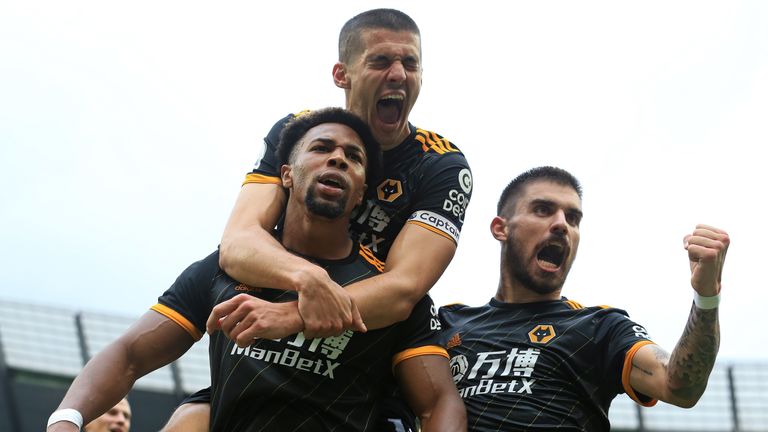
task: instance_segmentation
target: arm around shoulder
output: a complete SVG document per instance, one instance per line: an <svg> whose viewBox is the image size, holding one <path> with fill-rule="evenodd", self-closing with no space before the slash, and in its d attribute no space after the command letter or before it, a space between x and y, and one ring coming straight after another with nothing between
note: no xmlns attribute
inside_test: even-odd
<svg viewBox="0 0 768 432"><path fill-rule="evenodd" d="M381 328L407 319L416 303L430 290L444 272L455 254L456 245L453 241L415 224L406 224L398 235L389 252L384 273L349 286L348 288L368 328ZM386 304L387 308L382 308L381 304Z"/></svg>

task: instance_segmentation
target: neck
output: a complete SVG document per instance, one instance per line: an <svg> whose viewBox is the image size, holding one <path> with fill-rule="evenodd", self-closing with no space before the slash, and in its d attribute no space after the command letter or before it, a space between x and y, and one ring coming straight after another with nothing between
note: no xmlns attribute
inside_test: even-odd
<svg viewBox="0 0 768 432"><path fill-rule="evenodd" d="M346 258L350 254L353 243L349 236L349 216L344 216L334 219L325 218L309 213L305 206L293 205L290 201L286 210L282 237L282 243L284 247L302 255L320 259L333 260Z"/></svg>
<svg viewBox="0 0 768 432"><path fill-rule="evenodd" d="M410 135L410 130L406 125L405 129L396 134L388 134L384 136L378 136L378 134L374 133L374 137L380 144L382 151L386 151L391 150L402 144L405 139Z"/></svg>
<svg viewBox="0 0 768 432"><path fill-rule="evenodd" d="M543 294L533 290L512 275L506 262L502 259L501 261L500 278L495 299L502 302L518 304L523 303L530 303L557 300L561 299L561 288L549 293Z"/></svg>

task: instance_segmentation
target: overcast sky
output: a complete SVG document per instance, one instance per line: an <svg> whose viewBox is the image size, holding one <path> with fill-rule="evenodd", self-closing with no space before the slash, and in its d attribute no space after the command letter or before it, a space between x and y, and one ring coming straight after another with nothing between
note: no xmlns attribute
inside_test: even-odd
<svg viewBox="0 0 768 432"><path fill-rule="evenodd" d="M557 165L570 171L584 183L581 248L563 294L586 305L606 304L624 308L670 351L684 328L692 297L687 258L681 239L701 222L727 229L732 239L723 276L721 358L768 358L767 340L755 323L768 302L764 252L768 239L764 148L768 139L768 3L758 1L534 2L468 2L360 1L224 2L138 1L134 2L5 0L0 5L0 298L133 316L143 313L186 266L215 249L243 177L260 153L262 139L275 121L289 112L344 104L343 94L331 81L338 30L354 14L375 7L396 7L413 16L422 30L424 84L411 119L417 126L440 133L464 151L474 172L474 192L456 257L432 293L438 303L460 302L477 305L487 302L497 287L499 248L488 229L499 193L511 178L534 165Z"/></svg>

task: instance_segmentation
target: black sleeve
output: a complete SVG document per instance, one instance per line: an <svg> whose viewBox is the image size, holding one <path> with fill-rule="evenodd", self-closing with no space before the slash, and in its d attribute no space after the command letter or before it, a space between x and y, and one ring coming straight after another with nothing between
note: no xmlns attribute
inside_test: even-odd
<svg viewBox="0 0 768 432"><path fill-rule="evenodd" d="M604 346L605 370L605 377L611 388L617 393L624 393L624 387L629 384L622 381L624 369L629 361L631 365L631 359L635 351L639 346L652 342L645 328L631 320L623 310L617 309L606 309L597 334L602 341L597 342Z"/></svg>
<svg viewBox="0 0 768 432"><path fill-rule="evenodd" d="M211 387L207 387L209 388L202 389L188 396L182 401L180 405L191 403L206 403L211 404Z"/></svg>
<svg viewBox="0 0 768 432"><path fill-rule="evenodd" d="M472 194L472 175L468 164L463 154L457 152L442 155L436 158L424 169L423 180L420 184L412 207L414 211L411 215L409 221L428 226L441 232L458 243L459 234L463 225L464 219Z"/></svg>
<svg viewBox="0 0 768 432"><path fill-rule="evenodd" d="M437 313L437 309L429 295L425 295L414 307L408 319L398 324L398 331L401 336L398 342L394 347L395 354L412 349L427 346L440 346L439 333L441 329L441 325Z"/></svg>
<svg viewBox="0 0 768 432"><path fill-rule="evenodd" d="M248 175L259 175L269 177L280 177L280 164L276 156L276 150L279 143L280 134L285 125L295 116L293 114L289 114L276 122L264 139L263 154L255 161L254 168Z"/></svg>
<svg viewBox="0 0 768 432"><path fill-rule="evenodd" d="M154 306L152 309L164 315L186 329L191 334L199 339L206 330L206 322L213 306L213 300L211 296L211 288L216 276L221 272L218 264L219 254L218 250L206 258L191 265L178 277L174 283L163 295L158 298L158 305ZM196 337L193 333L195 329L200 333Z"/></svg>

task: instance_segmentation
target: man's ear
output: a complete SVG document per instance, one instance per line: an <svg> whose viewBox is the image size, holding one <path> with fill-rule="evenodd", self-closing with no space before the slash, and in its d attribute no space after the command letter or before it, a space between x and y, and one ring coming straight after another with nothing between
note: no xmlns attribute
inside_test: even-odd
<svg viewBox="0 0 768 432"><path fill-rule="evenodd" d="M282 186L285 188L292 188L292 169L290 165L282 165L280 171L281 178L282 182Z"/></svg>
<svg viewBox="0 0 768 432"><path fill-rule="evenodd" d="M490 226L490 230L492 234L495 239L503 242L507 240L507 220L499 216L495 216L491 222Z"/></svg>
<svg viewBox="0 0 768 432"><path fill-rule="evenodd" d="M346 67L342 62L337 62L333 68L333 77L334 83L337 87L345 89L351 88L349 80L347 74Z"/></svg>

